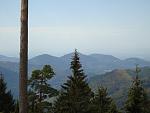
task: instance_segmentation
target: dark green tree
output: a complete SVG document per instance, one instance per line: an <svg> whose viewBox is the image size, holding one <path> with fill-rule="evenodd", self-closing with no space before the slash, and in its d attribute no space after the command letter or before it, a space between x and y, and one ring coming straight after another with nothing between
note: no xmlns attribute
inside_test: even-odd
<svg viewBox="0 0 150 113"><path fill-rule="evenodd" d="M15 105L15 99L14 101L13 97L11 93L11 91L7 91L7 85L6 87L7 84L5 82L3 77L1 75L0 80L0 112L6 113L10 113L14 111Z"/></svg>
<svg viewBox="0 0 150 113"><path fill-rule="evenodd" d="M17 99L15 103L15 108L14 113L19 113L19 101Z"/></svg>
<svg viewBox="0 0 150 113"><path fill-rule="evenodd" d="M128 96L127 100L125 104L125 109L126 113L150 113L150 111L147 109L149 108L148 105L148 101L149 101L146 93L144 88L143 87L140 78L139 80L139 75L140 69L137 65L136 68L136 76L134 80L133 79L133 83L130 89L129 88Z"/></svg>
<svg viewBox="0 0 150 113"><path fill-rule="evenodd" d="M36 93L30 90L28 92L28 103L29 113L32 112L30 113L35 113L36 109L36 104L37 104L36 100L37 96L36 98Z"/></svg>
<svg viewBox="0 0 150 113"><path fill-rule="evenodd" d="M59 93L58 92L56 89L52 88L48 82L55 74L53 70L50 65L45 65L42 70L34 70L32 73L31 77L29 81L29 89L28 93L29 107L31 112L34 113L38 113L38 112L42 113L44 109L49 109L47 107L48 102L45 101L45 99L52 98L50 97L55 96Z"/></svg>
<svg viewBox="0 0 150 113"><path fill-rule="evenodd" d="M118 113L117 107L116 106L112 98L108 96L107 89L101 86L102 87L98 88L98 90L91 102L92 111L94 111L91 113Z"/></svg>
<svg viewBox="0 0 150 113"><path fill-rule="evenodd" d="M79 59L79 55L77 51L75 49L75 51L71 64L72 75L68 77L68 78L67 82L62 85L62 90L59 96L54 105L54 113L91 113L90 109L89 109L90 104L90 100L93 94L87 82L86 77L83 71L82 66L80 63Z"/></svg>
<svg viewBox="0 0 150 113"><path fill-rule="evenodd" d="M118 109L115 102L113 100L110 105L109 112L110 113L121 113L120 109L119 111Z"/></svg>

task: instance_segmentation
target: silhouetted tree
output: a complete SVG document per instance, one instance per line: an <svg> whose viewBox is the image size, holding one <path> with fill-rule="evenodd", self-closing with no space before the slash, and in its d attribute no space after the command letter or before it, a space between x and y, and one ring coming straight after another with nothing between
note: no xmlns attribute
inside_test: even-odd
<svg viewBox="0 0 150 113"><path fill-rule="evenodd" d="M54 104L54 113L91 113L90 108L90 100L93 93L92 92L86 80L86 77L83 71L82 66L80 63L79 59L79 55L77 51L75 50L74 56L71 63L72 76L69 76L67 82L62 86L62 90L58 98Z"/></svg>
<svg viewBox="0 0 150 113"><path fill-rule="evenodd" d="M6 113L10 113L14 111L15 107L15 100L14 100L12 95L11 92L12 91L7 91L7 87L5 82L2 76L0 78L0 112Z"/></svg>

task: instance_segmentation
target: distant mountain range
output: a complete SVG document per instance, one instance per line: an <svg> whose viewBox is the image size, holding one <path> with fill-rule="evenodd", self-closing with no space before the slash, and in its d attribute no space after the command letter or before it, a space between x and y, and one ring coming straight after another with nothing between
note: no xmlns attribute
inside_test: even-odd
<svg viewBox="0 0 150 113"><path fill-rule="evenodd" d="M130 58L123 60L120 59L110 55L97 54L85 55L81 53L80 54L80 59L83 66L83 68L88 77L89 78L99 74L103 74L104 73L109 72L115 69L125 69L134 68L136 64L138 64L142 67L146 66L150 66L150 62L139 58ZM34 69L40 69L44 66L42 65L48 64L52 66L56 74L56 76L50 81L52 85L58 88L60 87L60 84L64 83L68 75L69 76L71 74L70 69L70 63L72 59L73 53L72 53L59 57L57 57L46 54L43 54L29 59L29 76ZM14 79L11 80L16 80L16 84L15 86L11 85L10 85L11 90L12 89L11 87L16 87L16 85L18 85L19 62L19 59L18 58L3 56L5 55L0 55L0 72L2 72L5 74L6 81L9 82L11 81L6 77L13 76ZM6 71L10 73L4 73Z"/></svg>
<svg viewBox="0 0 150 113"><path fill-rule="evenodd" d="M2 55L0 55L0 61L6 61L15 62L19 62L19 59L15 57L9 57Z"/></svg>

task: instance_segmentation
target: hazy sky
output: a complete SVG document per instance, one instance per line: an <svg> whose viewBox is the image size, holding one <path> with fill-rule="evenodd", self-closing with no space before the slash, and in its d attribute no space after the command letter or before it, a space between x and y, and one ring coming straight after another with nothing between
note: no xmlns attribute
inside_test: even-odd
<svg viewBox="0 0 150 113"><path fill-rule="evenodd" d="M139 57L144 58L150 60L150 0L29 0L29 24L30 28L29 37L29 55L34 56L40 54L45 53L58 56L71 52L76 48L81 52L87 54L93 53L110 54L120 58L135 57ZM0 0L0 54L14 56L18 56L19 52L19 40L20 36L19 32L20 18L20 0Z"/></svg>

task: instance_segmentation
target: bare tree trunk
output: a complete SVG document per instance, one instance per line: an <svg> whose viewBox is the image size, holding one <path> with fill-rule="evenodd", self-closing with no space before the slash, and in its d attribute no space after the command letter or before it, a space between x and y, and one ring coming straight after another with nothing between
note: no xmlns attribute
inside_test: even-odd
<svg viewBox="0 0 150 113"><path fill-rule="evenodd" d="M27 87L28 71L28 0L21 0L21 29L20 44L20 67L19 88L20 89L19 96L19 113L26 113L28 112L27 103L28 103L27 96Z"/></svg>

